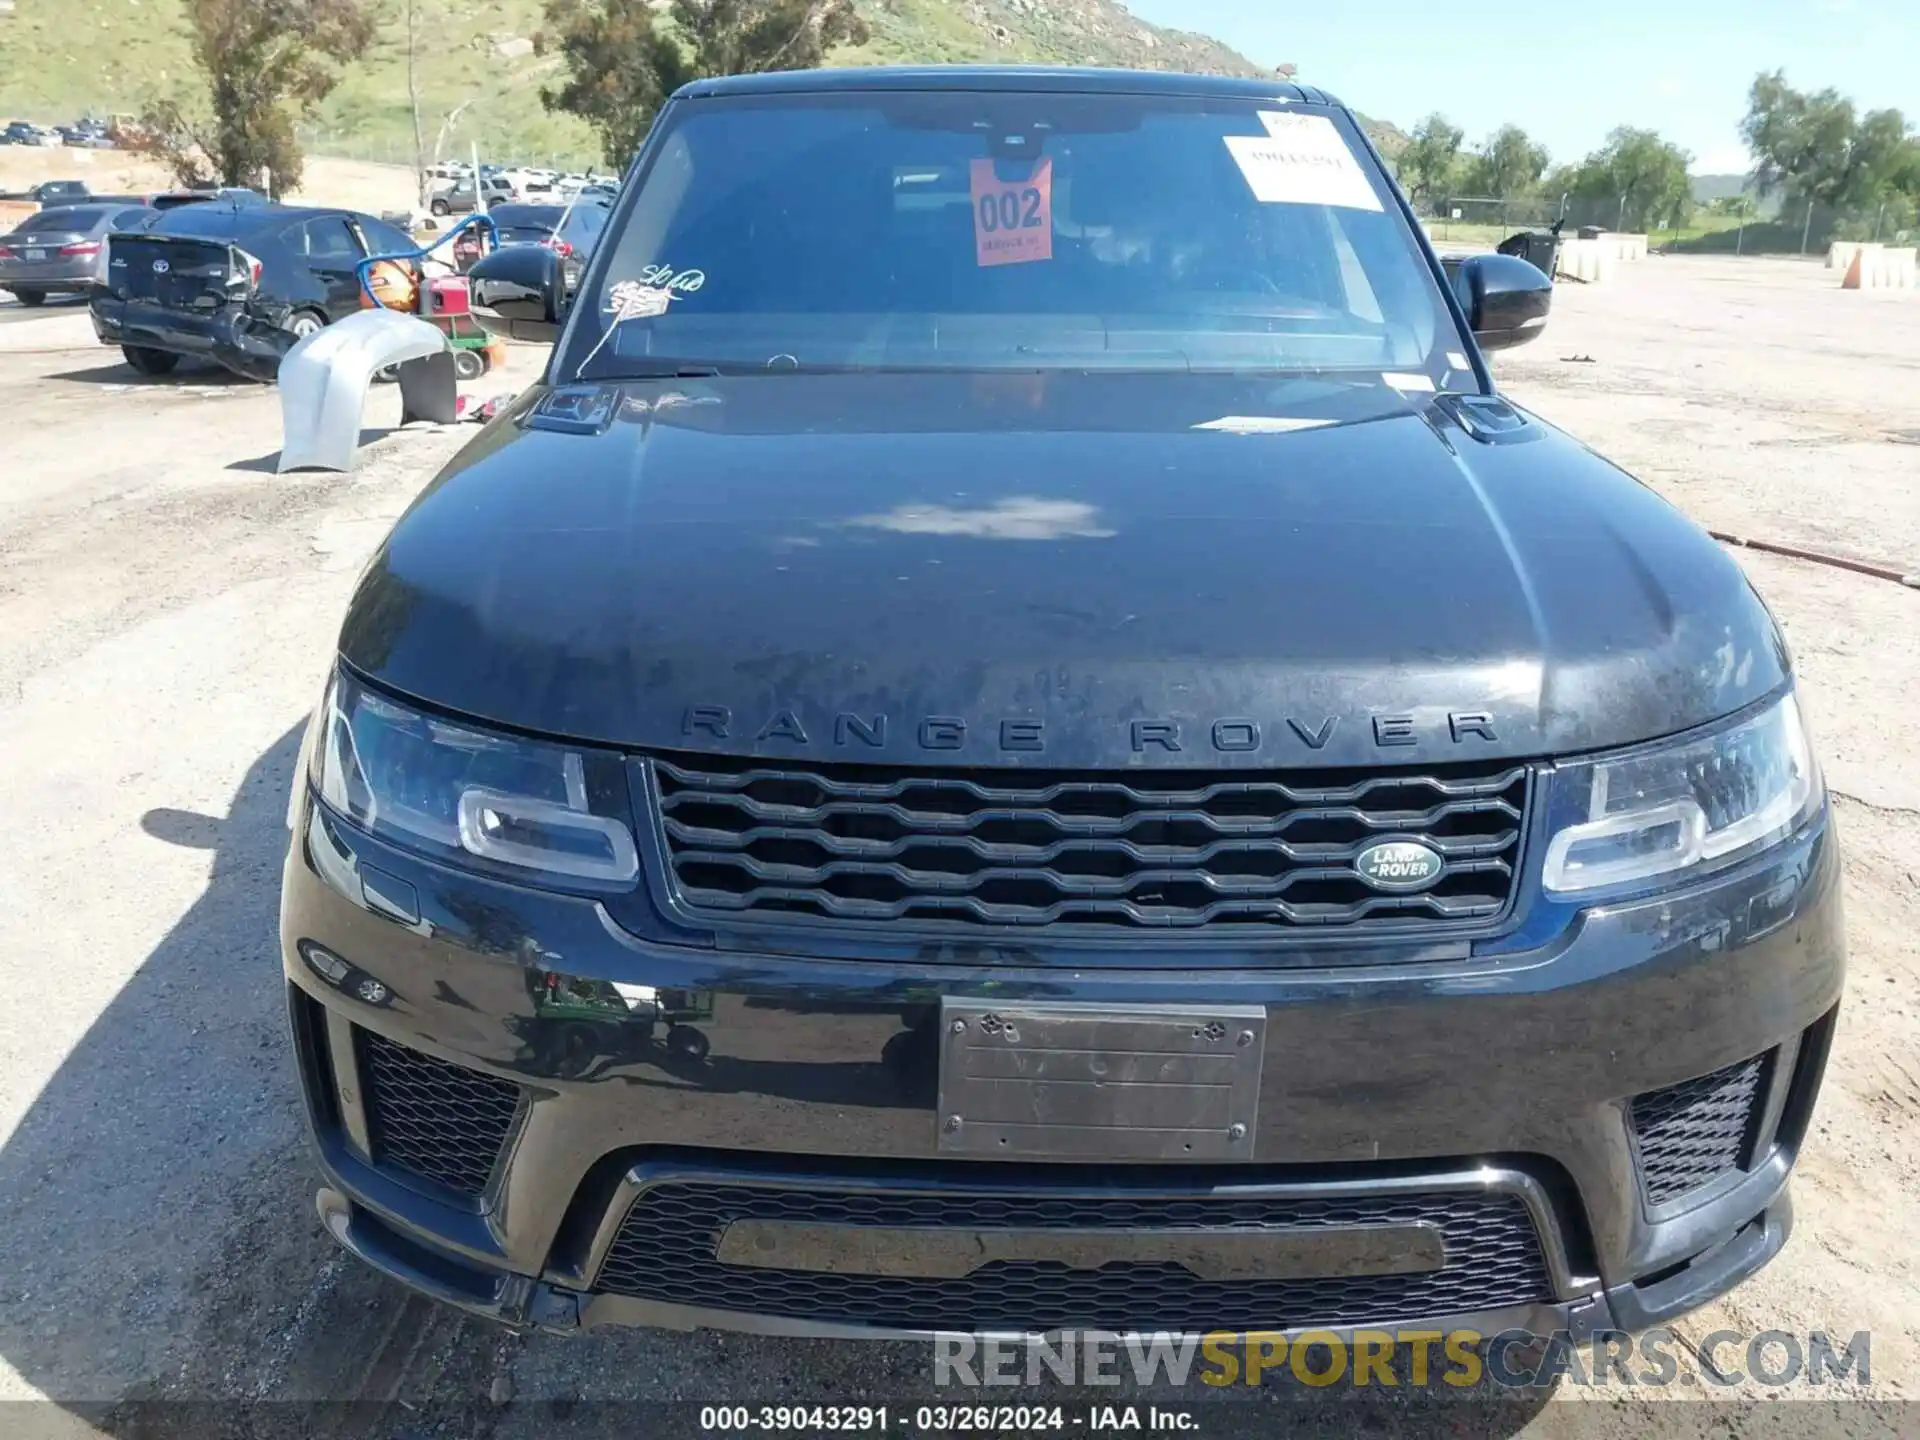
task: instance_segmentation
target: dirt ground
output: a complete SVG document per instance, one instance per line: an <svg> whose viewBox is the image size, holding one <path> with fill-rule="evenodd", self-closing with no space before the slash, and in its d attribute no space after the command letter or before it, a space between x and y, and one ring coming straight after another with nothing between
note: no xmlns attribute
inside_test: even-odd
<svg viewBox="0 0 1920 1440"><path fill-rule="evenodd" d="M165 167L143 157L114 150L72 149L65 147L0 147L0 192L15 192L47 180L81 180L97 193L141 193L172 188L175 183ZM302 185L287 196L292 203L331 205L374 213L411 208L415 203L413 174L407 167L310 156Z"/></svg>
<svg viewBox="0 0 1920 1440"><path fill-rule="evenodd" d="M0 860L0 984L15 997L15 1021L0 1027L0 1401L49 1397L58 1404L0 1409L0 1433L222 1434L236 1400L276 1402L307 1434L618 1437L696 1428L684 1401L880 1403L929 1398L923 1347L641 1333L564 1341L510 1338L408 1295L338 1255L319 1229L284 1032L274 921L292 756L356 572L393 517L473 429L390 431L398 398L375 392L363 465L352 477L276 476L277 393L200 370L145 382L92 342L83 313L66 310L0 326L0 643L0 810L12 823ZM1525 1435L1915 1434L1920 1368L1920 763L1907 737L1920 685L1920 591L1814 564L1738 551L1789 635L1845 835L1853 970L1829 1079L1795 1185L1799 1225L1784 1255L1729 1299L1677 1327L1685 1343L1718 1329L1871 1332L1871 1383L1847 1387L1848 1404L1758 1407L1764 1386L1714 1386L1688 1354L1674 1389L1577 1388L1481 1408L1454 1398L1408 1397L1371 1419L1380 1434ZM1496 366L1515 397L1615 458L1709 526L1920 568L1920 294L1846 293L1816 264L1653 259L1599 288L1564 287L1546 337ZM1202 1434L1345 1430L1358 1414L1295 1387L1211 1407ZM471 388L507 390L537 374L541 353L520 350L509 373ZM141 1397L211 1404L206 1410L128 1410Z"/></svg>

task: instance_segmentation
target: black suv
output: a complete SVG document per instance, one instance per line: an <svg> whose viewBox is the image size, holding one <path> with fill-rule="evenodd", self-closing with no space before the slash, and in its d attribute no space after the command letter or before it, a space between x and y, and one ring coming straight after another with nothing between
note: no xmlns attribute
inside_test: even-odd
<svg viewBox="0 0 1920 1440"><path fill-rule="evenodd" d="M548 372L417 497L358 583L293 796L281 926L292 1023L333 1234L370 1263L465 1309L559 1332L616 1322L822 1332L1295 1330L1402 1324L1636 1329L1696 1306L1760 1268L1788 1235L1787 1180L1821 1081L1844 975L1839 853L1780 632L1737 565L1700 529L1625 473L1501 397L1482 352L1538 334L1551 282L1518 257L1471 256L1450 281L1349 111L1295 83L1088 71L876 70L704 80L679 91L655 122L575 296L549 250L508 246L474 270L475 311L496 331L555 344Z"/></svg>

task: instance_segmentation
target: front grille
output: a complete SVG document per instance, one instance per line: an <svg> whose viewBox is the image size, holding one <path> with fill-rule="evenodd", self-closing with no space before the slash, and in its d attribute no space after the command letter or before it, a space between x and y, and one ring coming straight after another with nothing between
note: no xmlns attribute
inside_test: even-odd
<svg viewBox="0 0 1920 1440"><path fill-rule="evenodd" d="M945 921L987 926L1419 928L1452 922L1488 922L1504 914L1513 896L1528 788L1526 766L1444 767L1425 772L1317 772L1312 774L924 772L865 766L808 766L683 755L651 762L668 858L681 907L709 917L752 915L848 921ZM1443 870L1430 888L1415 894L1385 894L1363 882L1353 862L1361 849L1382 838L1417 839L1443 856Z"/></svg>
<svg viewBox="0 0 1920 1440"><path fill-rule="evenodd" d="M1726 1173L1742 1168L1746 1162L1754 1104L1760 1088L1765 1056L1760 1056L1676 1085L1634 1097L1629 1114L1639 1150L1642 1184L1648 1200L1655 1205L1671 1201Z"/></svg>
<svg viewBox="0 0 1920 1440"><path fill-rule="evenodd" d="M1536 1302L1550 1297L1550 1285L1531 1216L1518 1196L1475 1192L1316 1199L1145 1195L964 1191L913 1194L861 1189L807 1189L703 1181L663 1181L642 1192L627 1215L598 1276L596 1289L650 1300L882 1328L948 1330L1101 1328L1124 1331L1163 1329L1191 1332L1388 1323ZM1424 1273L1300 1279L1201 1280L1177 1264L1115 1264L1088 1271L1055 1262L996 1261L957 1279L806 1272L725 1265L714 1252L726 1225L741 1219L868 1225L981 1228L1310 1227L1428 1223L1442 1228L1446 1267Z"/></svg>
<svg viewBox="0 0 1920 1440"><path fill-rule="evenodd" d="M374 1161L394 1166L471 1196L482 1195L518 1108L520 1090L512 1083L425 1055L364 1030L356 1030L357 1058Z"/></svg>

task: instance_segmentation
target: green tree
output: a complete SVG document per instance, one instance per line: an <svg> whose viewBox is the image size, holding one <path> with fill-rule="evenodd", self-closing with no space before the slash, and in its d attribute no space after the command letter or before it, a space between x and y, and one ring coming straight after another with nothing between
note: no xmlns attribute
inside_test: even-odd
<svg viewBox="0 0 1920 1440"><path fill-rule="evenodd" d="M1476 193L1506 200L1523 196L1535 189L1546 171L1549 157L1544 147L1532 141L1521 127L1509 124L1496 131L1475 154L1468 168L1468 186Z"/></svg>
<svg viewBox="0 0 1920 1440"><path fill-rule="evenodd" d="M167 160L183 183L199 183L213 178L230 185L258 185L264 174L275 198L299 184L305 160L295 135L294 121L331 93L339 78L337 67L360 57L374 38L374 21L360 0L188 0L186 16L193 57L205 95L161 101L144 116L151 137L148 147Z"/></svg>
<svg viewBox="0 0 1920 1440"><path fill-rule="evenodd" d="M1587 204L1590 213L1605 216L1606 222L1633 232L1684 223L1692 204L1692 188L1688 173L1691 155L1652 131L1623 126L1612 131L1602 149L1588 156L1573 173L1567 190Z"/></svg>
<svg viewBox="0 0 1920 1440"><path fill-rule="evenodd" d="M1464 132L1436 112L1420 123L1397 158L1397 174L1404 189L1416 206L1430 207L1450 192L1458 167Z"/></svg>
<svg viewBox="0 0 1920 1440"><path fill-rule="evenodd" d="M558 55L565 75L561 83L541 91L547 109L575 114L592 125L601 138L605 161L619 169L633 156L663 101L682 83L707 76L818 67L836 45L864 43L870 32L851 0L673 0L662 14L647 0L546 0L546 25L537 41L542 52Z"/></svg>
<svg viewBox="0 0 1920 1440"><path fill-rule="evenodd" d="M1858 116L1851 101L1830 87L1810 94L1790 87L1782 70L1757 76L1749 92L1749 108L1740 128L1756 160L1753 182L1760 194L1782 194L1790 210L1813 204L1838 215L1859 215L1891 204L1904 209L1920 198L1920 139L1913 135L1899 109L1883 109Z"/></svg>

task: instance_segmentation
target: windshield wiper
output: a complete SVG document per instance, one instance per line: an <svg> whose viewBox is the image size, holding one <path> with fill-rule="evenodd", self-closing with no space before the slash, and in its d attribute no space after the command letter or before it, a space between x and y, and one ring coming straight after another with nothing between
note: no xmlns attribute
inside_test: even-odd
<svg viewBox="0 0 1920 1440"><path fill-rule="evenodd" d="M623 361L616 373L595 378L606 380L632 380L688 378L718 378L722 372L716 364L699 362L679 361L668 359L655 361L641 360Z"/></svg>

